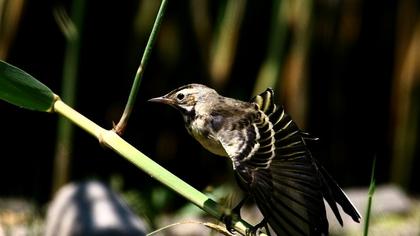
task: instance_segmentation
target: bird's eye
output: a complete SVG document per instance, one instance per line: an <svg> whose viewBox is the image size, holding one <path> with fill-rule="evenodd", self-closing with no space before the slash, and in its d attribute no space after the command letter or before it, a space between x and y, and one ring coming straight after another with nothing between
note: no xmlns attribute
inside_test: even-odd
<svg viewBox="0 0 420 236"><path fill-rule="evenodd" d="M176 97L178 101L180 101L184 99L185 97L186 96L182 93L178 93Z"/></svg>

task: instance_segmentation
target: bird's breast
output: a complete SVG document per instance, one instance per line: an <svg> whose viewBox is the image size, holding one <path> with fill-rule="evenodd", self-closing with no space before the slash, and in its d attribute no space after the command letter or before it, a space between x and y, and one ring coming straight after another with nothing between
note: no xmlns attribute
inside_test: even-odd
<svg viewBox="0 0 420 236"><path fill-rule="evenodd" d="M220 156L228 156L225 150L220 142L217 138L214 132L211 128L209 122L211 122L207 119L203 118L197 118L192 121L188 126L187 124L187 129L191 136L193 136L204 148L213 153Z"/></svg>

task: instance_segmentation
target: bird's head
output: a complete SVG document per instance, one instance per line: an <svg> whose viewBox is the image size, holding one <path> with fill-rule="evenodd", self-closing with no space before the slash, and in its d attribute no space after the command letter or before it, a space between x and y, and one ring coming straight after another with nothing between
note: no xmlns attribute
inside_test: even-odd
<svg viewBox="0 0 420 236"><path fill-rule="evenodd" d="M170 92L163 96L150 99L149 101L161 103L170 105L180 111L183 115L185 119L192 116L195 116L196 110L198 105L200 108L200 104L203 104L212 100L212 97L219 96L215 90L208 87L204 85L198 84L189 84L178 88Z"/></svg>

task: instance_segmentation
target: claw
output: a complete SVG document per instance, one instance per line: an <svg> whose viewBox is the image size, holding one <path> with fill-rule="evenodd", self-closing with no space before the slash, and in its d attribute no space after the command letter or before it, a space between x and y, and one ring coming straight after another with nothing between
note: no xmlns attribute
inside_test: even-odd
<svg viewBox="0 0 420 236"><path fill-rule="evenodd" d="M266 229L265 230L265 233L270 236L271 235L269 230L268 227L267 221L264 218L262 221L250 229L250 231L246 232L246 236L256 236L260 234L262 228Z"/></svg>
<svg viewBox="0 0 420 236"><path fill-rule="evenodd" d="M233 218L241 218L240 213L240 211L245 202L248 198L249 197L246 197L242 199L232 210L228 209L225 210L223 216L222 214L221 221L226 225L226 229L230 232L233 233L234 229L233 228Z"/></svg>
<svg viewBox="0 0 420 236"><path fill-rule="evenodd" d="M233 217L234 217L231 210L230 209L226 209L221 217L221 219L220 220L225 224L226 228L230 233L234 233L233 224Z"/></svg>
<svg viewBox="0 0 420 236"><path fill-rule="evenodd" d="M220 220L226 225L226 229L231 233L234 233L233 223L233 219L240 219L241 217L240 211L245 202L248 200L249 196L245 196L232 210L228 209L225 209L224 214L222 215ZM261 224L260 222L258 225Z"/></svg>

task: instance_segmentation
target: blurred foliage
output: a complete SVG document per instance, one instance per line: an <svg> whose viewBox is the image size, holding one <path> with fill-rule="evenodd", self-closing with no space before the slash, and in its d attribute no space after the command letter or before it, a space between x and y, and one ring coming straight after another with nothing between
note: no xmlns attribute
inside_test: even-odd
<svg viewBox="0 0 420 236"><path fill-rule="evenodd" d="M85 13L85 1L81 0L74 0L72 4L70 16L68 16L63 8L55 8L53 13L56 21L67 41L64 56L62 78L61 92L59 95L62 100L66 102L69 106L74 107L76 103L76 88L79 69L79 61L81 44L80 43L82 36L83 25ZM59 117L57 124L57 135L55 149L54 164L52 178L52 195L57 192L59 188L66 184L70 178L69 173L71 169L71 165L73 144L74 127L68 120L63 117Z"/></svg>
<svg viewBox="0 0 420 236"><path fill-rule="evenodd" d="M12 1L8 0L3 0L5 1L0 1L0 59L6 59L7 55L15 36L16 32L18 29L23 7L25 0L16 0Z"/></svg>
<svg viewBox="0 0 420 236"><path fill-rule="evenodd" d="M396 48L394 77L392 85L391 104L392 113L393 157L391 164L391 180L402 185L406 188L410 186L412 175L415 170L412 168L415 163L419 163L418 159L419 151L418 145L416 145L419 141L418 135L420 126L419 125L420 116L419 103L420 98L418 94L419 88L420 68L419 70L420 60L420 21L418 18L418 10L414 9L410 1L403 1L398 5L397 17Z"/></svg>
<svg viewBox="0 0 420 236"><path fill-rule="evenodd" d="M220 94L246 100L267 86L274 87L278 99L301 127L322 140L313 147L315 157L319 159L342 186L369 184L371 159L377 155L377 183L395 181L413 192L420 192L418 183L420 162L418 145L419 121L418 111L419 91L419 14L420 4L415 0L373 2L363 1L293 1L289 0L267 1L222 1L193 0L180 2L170 1L157 42L145 72L136 107L128 125L124 138L171 171L197 188L204 189L209 185L217 186L233 180L230 163L222 158L214 158L190 137L184 129L181 116L166 107L147 104L146 100L186 83L203 83L217 88ZM159 5L155 0L119 2L86 1L86 16L83 23L80 53L78 80L76 87L76 109L104 127L110 127L120 117ZM4 124L0 171L1 196L25 196L42 204L50 199L57 116L27 112L0 102L0 122ZM29 72L58 93L62 92L61 81L66 40L54 20L54 9L60 5L69 13L73 1L27 1L9 25L3 22L13 12L5 7L15 1L0 1L0 32L13 32L14 37L0 33L0 48L9 62ZM157 211L164 209L171 211L182 207L185 201L162 187L132 165L111 152L103 149L91 137L76 129L74 135L74 147L69 175L72 181L94 176L108 182L116 172L121 176L129 199L138 199L138 209L145 205Z"/></svg>
<svg viewBox="0 0 420 236"><path fill-rule="evenodd" d="M42 235L44 228L42 215L35 204L31 202L24 199L14 198L0 198L0 232L4 235Z"/></svg>

